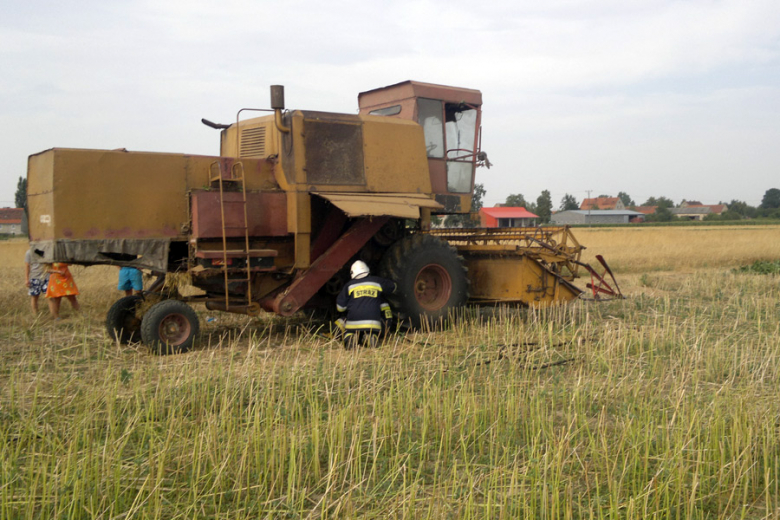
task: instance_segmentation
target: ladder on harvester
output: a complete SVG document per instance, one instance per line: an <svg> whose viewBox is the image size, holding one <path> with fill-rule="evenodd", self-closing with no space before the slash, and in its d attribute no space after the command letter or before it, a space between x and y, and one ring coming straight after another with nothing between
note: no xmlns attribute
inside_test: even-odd
<svg viewBox="0 0 780 520"><path fill-rule="evenodd" d="M230 309L229 281L245 282L247 287L246 294L246 301L241 303L249 308L252 304L251 255L247 211L247 195L243 163L239 161L232 163L229 173L229 177L224 176L219 160L210 165L210 183L219 182L219 195L222 238L222 270L224 275L225 293L225 310ZM243 218L241 222L226 224L225 213L225 206L232 204L241 204ZM229 231L238 231L243 233L244 239L244 249L228 250L227 245ZM229 266L235 258L243 258L245 262L245 276L241 278L231 278ZM225 200L225 188L226 184L236 186L240 189L241 198L237 200Z"/></svg>

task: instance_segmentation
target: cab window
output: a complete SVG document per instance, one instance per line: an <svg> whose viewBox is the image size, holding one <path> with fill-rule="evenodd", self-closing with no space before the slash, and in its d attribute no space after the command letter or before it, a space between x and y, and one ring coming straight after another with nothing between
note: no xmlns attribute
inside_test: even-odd
<svg viewBox="0 0 780 520"><path fill-rule="evenodd" d="M444 131L442 102L438 100L434 100L422 98L418 100L418 123L423 127L427 152L427 156L433 158L443 158L445 153L444 144Z"/></svg>
<svg viewBox="0 0 780 520"><path fill-rule="evenodd" d="M389 116L396 115L400 113L402 108L400 104L373 110L369 112L369 115L384 116Z"/></svg>
<svg viewBox="0 0 780 520"><path fill-rule="evenodd" d="M473 150L475 145L477 118L477 110L473 109L466 105L459 105L447 103L445 107L446 119L445 127L446 133L447 159L467 158L472 159Z"/></svg>

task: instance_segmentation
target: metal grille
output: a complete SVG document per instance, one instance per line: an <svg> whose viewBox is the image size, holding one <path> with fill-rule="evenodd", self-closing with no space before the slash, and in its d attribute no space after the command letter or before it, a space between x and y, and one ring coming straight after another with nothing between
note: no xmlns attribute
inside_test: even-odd
<svg viewBox="0 0 780 520"><path fill-rule="evenodd" d="M259 126L261 127L248 128L241 130L240 151L240 157L265 157L266 126Z"/></svg>
<svg viewBox="0 0 780 520"><path fill-rule="evenodd" d="M304 126L305 134L304 138L307 179L308 183L327 185L331 184L354 185L360 185L365 184L362 127L351 122L314 120L307 119Z"/></svg>

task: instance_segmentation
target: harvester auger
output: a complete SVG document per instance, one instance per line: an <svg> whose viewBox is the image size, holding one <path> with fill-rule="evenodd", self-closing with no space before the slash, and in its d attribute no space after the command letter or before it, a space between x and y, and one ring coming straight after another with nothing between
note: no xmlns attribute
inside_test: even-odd
<svg viewBox="0 0 780 520"><path fill-rule="evenodd" d="M220 156L54 148L31 156L28 165L28 202L30 242L45 261L86 265L103 264L137 267L159 274L158 280L145 295L119 299L106 315L109 334L120 343L140 339L162 354L190 349L199 331L198 317L190 305L203 302L208 309L252 315L265 311L288 317L302 309L333 309L335 296L348 278L349 263L359 258L398 284L392 304L400 318L414 323L445 318L452 309L468 303L518 302L528 305L552 305L576 299L582 291L570 283L580 266L580 247L568 228L431 230L431 215L464 214L471 212L476 167L490 165L481 147L481 92L474 90L408 81L359 94L358 115L285 109L283 87L272 86L269 114L241 121L242 108L233 124L204 123L221 131ZM186 297L162 283L176 272L200 292ZM614 289L600 277L593 294L603 294Z"/></svg>

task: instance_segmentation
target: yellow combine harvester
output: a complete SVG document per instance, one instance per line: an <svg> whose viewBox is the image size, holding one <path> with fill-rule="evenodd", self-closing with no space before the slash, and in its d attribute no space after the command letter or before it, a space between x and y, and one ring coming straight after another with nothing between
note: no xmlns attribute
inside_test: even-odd
<svg viewBox="0 0 780 520"><path fill-rule="evenodd" d="M241 121L242 109L232 125L204 124L222 130L219 157L99 150L51 149L29 157L28 198L30 240L46 262L132 266L160 274L149 295L120 298L108 312L107 328L118 341L140 338L161 353L189 349L199 329L197 316L188 304L202 302L210 309L256 315L262 310L288 316L301 309L333 308L334 297L348 278L348 265L358 258L399 284L394 304L400 318L415 324L424 319L442 320L450 310L471 301L548 305L573 300L582 292L569 282L577 275L582 248L566 228L431 231L431 216L471 212L476 167L489 164L480 147L481 97L480 91L408 81L359 94L359 115L294 110L285 112L283 87L272 87L269 114ZM166 273L185 273L202 294L186 298L160 290ZM593 294L612 291L600 278Z"/></svg>

